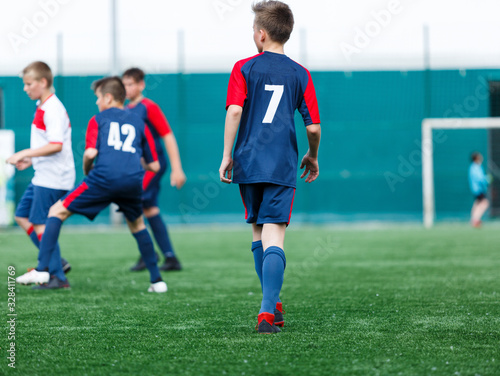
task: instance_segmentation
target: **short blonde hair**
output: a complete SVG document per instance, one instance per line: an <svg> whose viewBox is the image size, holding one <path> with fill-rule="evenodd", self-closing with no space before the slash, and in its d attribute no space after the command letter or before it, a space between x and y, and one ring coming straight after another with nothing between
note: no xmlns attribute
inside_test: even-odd
<svg viewBox="0 0 500 376"><path fill-rule="evenodd" d="M36 80L40 80L44 77L46 79L48 88L51 88L53 83L53 75L51 70L49 66L45 63L41 61L35 61L30 64L24 68L22 72L23 76L27 74L33 75Z"/></svg>
<svg viewBox="0 0 500 376"><path fill-rule="evenodd" d="M293 30L294 22L293 13L288 5L280 1L268 1L264 0L254 4L251 8L255 14L255 23L257 27L265 30L273 41L283 44L287 42Z"/></svg>

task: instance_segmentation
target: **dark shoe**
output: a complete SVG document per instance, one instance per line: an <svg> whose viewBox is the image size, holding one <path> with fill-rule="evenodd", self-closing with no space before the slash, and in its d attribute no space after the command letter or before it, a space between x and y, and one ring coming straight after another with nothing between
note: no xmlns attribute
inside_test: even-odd
<svg viewBox="0 0 500 376"><path fill-rule="evenodd" d="M64 273L66 274L71 270L71 266L67 260L63 258L61 258L62 268Z"/></svg>
<svg viewBox="0 0 500 376"><path fill-rule="evenodd" d="M161 271L178 271L182 270L182 267L180 263L176 257L167 257L165 260L164 264L159 268Z"/></svg>
<svg viewBox="0 0 500 376"><path fill-rule="evenodd" d="M285 313L282 308L282 303L280 302L278 302L274 311L274 325L281 327L285 326L284 325L284 318L283 314Z"/></svg>
<svg viewBox="0 0 500 376"><path fill-rule="evenodd" d="M130 271L141 271L146 269L146 265L141 256L138 260L137 262L134 266L130 268ZM156 259L157 263L159 259L159 256L157 252L156 254Z"/></svg>
<svg viewBox="0 0 500 376"><path fill-rule="evenodd" d="M48 283L45 283L37 285L32 288L34 290L38 290L57 289L69 289L70 285L68 280L64 281L62 281L56 276L50 276L50 279Z"/></svg>
<svg viewBox="0 0 500 376"><path fill-rule="evenodd" d="M281 332L280 328L275 325L269 323L274 321L274 315L269 313L264 312L258 315L258 321L257 330L259 334L272 334Z"/></svg>

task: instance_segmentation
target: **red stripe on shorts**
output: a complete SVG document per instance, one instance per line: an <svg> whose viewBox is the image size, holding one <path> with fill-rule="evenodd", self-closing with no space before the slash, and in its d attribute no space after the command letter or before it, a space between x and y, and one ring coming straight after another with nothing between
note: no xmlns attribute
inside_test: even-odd
<svg viewBox="0 0 500 376"><path fill-rule="evenodd" d="M151 171L146 171L146 172L143 179L143 190L146 190L154 177L155 177L156 173L155 173Z"/></svg>
<svg viewBox="0 0 500 376"><path fill-rule="evenodd" d="M295 188L294 191L292 199L291 207L289 217L287 224L287 226L290 222L292 211L293 209L293 205L295 193Z"/></svg>
<svg viewBox="0 0 500 376"><path fill-rule="evenodd" d="M63 207L68 208L74 200L78 197L85 191L88 189L88 185L84 182L82 182L76 189L69 194L63 202Z"/></svg>
<svg viewBox="0 0 500 376"><path fill-rule="evenodd" d="M245 220L249 219L248 218L248 213L246 205L242 194L240 189L240 195L242 199L243 204L245 208Z"/></svg>

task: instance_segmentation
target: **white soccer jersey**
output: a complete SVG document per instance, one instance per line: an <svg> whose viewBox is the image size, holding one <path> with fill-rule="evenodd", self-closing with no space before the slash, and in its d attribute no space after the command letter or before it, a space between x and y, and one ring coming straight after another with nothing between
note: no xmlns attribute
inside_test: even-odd
<svg viewBox="0 0 500 376"><path fill-rule="evenodd" d="M43 102L36 105L38 105L31 128L31 149L39 148L51 143L58 143L63 145L62 151L49 156L32 158L33 167L35 172L32 182L34 185L52 189L69 190L74 187L75 177L75 168L72 150L70 121L65 108L61 101L53 94Z"/></svg>

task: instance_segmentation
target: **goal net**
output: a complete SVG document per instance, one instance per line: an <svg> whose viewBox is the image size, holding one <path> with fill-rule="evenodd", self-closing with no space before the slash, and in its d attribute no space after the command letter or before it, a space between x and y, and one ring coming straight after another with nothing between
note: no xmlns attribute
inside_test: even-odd
<svg viewBox="0 0 500 376"><path fill-rule="evenodd" d="M422 120L422 174L423 196L423 223L426 228L432 227L435 221L436 212L435 207L434 165L433 155L434 149L433 130L439 129L446 130L483 129L491 130L490 138L489 153L491 157L492 151L492 142L498 138L500 126L500 117L491 117L489 118L430 118Z"/></svg>

